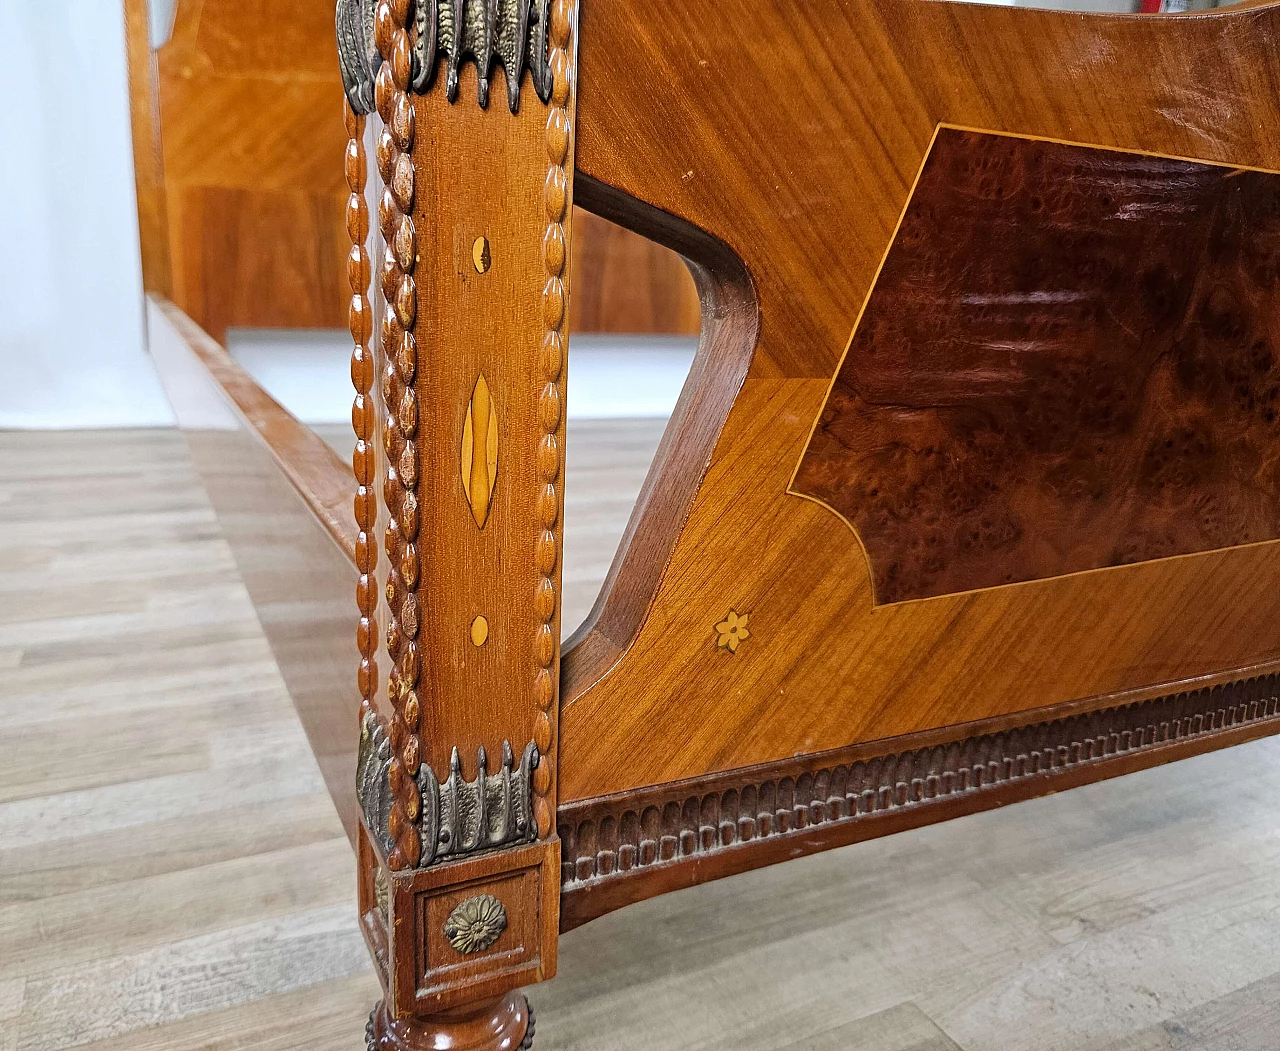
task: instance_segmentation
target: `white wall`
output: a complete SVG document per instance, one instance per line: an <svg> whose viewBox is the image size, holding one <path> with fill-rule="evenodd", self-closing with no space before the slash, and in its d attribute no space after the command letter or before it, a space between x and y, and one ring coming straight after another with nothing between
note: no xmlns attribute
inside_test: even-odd
<svg viewBox="0 0 1280 1051"><path fill-rule="evenodd" d="M0 427L90 427L167 424L172 415L146 353L124 45L123 9L118 0L0 0L0 65L7 85L0 162Z"/></svg>

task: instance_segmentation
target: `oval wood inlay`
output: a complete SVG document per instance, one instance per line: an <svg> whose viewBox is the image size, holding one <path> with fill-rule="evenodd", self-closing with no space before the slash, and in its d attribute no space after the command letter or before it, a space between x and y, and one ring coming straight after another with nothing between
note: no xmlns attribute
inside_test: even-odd
<svg viewBox="0 0 1280 1051"><path fill-rule="evenodd" d="M1280 448L1276 406L1280 389L1280 177L1266 172L941 127L797 471L791 491L818 499L850 522L867 551L877 603L890 603L1237 545L1280 537Z"/></svg>
<svg viewBox="0 0 1280 1051"><path fill-rule="evenodd" d="M482 372L478 378L467 409L461 445L461 476L467 499L477 526L483 529L489 513L495 484L498 458L498 424L496 411L486 379Z"/></svg>

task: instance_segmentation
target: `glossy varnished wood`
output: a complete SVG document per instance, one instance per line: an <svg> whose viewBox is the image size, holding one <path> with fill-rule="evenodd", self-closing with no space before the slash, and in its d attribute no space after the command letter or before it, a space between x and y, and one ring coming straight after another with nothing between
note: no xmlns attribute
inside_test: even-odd
<svg viewBox="0 0 1280 1051"><path fill-rule="evenodd" d="M578 195L611 218L676 245L702 267L712 325L672 432L690 434L659 460L593 629L567 657L560 790L569 801L650 784L1247 666L1280 655L1275 555L1268 543L876 608L865 555L852 531L827 509L786 491L939 122L1263 169L1280 167L1280 109L1270 85L1278 12L1261 6L1184 19L1109 17L952 4L883 3L650 5L642 19L616 0L595 0L583 13ZM731 610L750 613L751 637L732 654L717 647L714 626ZM664 70L662 91L631 74L636 69ZM1211 84L1192 98L1180 86Z"/></svg>
<svg viewBox="0 0 1280 1051"><path fill-rule="evenodd" d="M828 505L851 525L868 554L876 602L896 602L1273 539L1280 535L1280 448L1275 441L1280 379L1275 245L1280 238L1280 175L1072 145L943 128L938 133L791 487Z"/></svg>
<svg viewBox="0 0 1280 1051"><path fill-rule="evenodd" d="M418 649L423 655L418 688L424 723L433 729L421 739L421 761L444 778L454 747L462 754L464 775L474 777L477 748L500 757L504 739L518 752L534 740L544 756L538 780L554 807L559 635L566 355L563 311L568 300L571 175L549 159L548 128L556 97L546 107L530 94L514 117L503 105L481 109L475 102L474 68L468 66L455 104L440 90L412 97L413 147L402 155L417 170L405 213L418 240L408 282L397 273L380 294L390 304L407 287L414 307L404 314L385 306L418 347L412 368L383 383L382 427L396 434L385 487L393 520L408 506L396 489L412 492L420 523L415 543L419 568L411 584L395 553L378 567L378 581L397 580L387 616L403 620L407 594L418 595ZM467 420L481 411L476 393L484 376L485 448L466 451ZM561 157L572 159L572 94L558 103L564 109ZM491 266L482 274L473 266L473 242L482 235L489 243ZM386 340L387 322L374 321L385 363L401 342ZM472 642L471 625L482 614L490 626L484 646ZM416 469L396 470L411 445ZM562 259L553 269L547 244L558 244ZM407 392L415 411L410 418L399 412ZM464 465L486 467L483 485ZM550 203L553 184L559 185L560 212ZM449 353L426 352L442 340ZM476 511L481 490L487 491L482 514Z"/></svg>
<svg viewBox="0 0 1280 1051"><path fill-rule="evenodd" d="M577 332L698 334L700 326L700 305L696 288L687 268L677 255L662 246L584 210L576 208L572 267L575 277L574 292L570 302L570 330Z"/></svg>
<svg viewBox="0 0 1280 1051"><path fill-rule="evenodd" d="M174 0L174 34L157 52L148 48L146 0L131 0L127 5L135 161L146 288L171 299L219 341L228 327L345 327L346 249L342 171L335 163L345 140L332 4L295 0L284 3L239 3L232 0ZM605 222L588 220L583 238L572 246L583 298L571 305L570 327L584 331L692 333L697 331L697 297L684 265L675 255Z"/></svg>
<svg viewBox="0 0 1280 1051"><path fill-rule="evenodd" d="M1029 723L994 720L850 747L561 807L562 853L562 929L570 929L613 909L661 893L776 862L1059 791L1280 732L1280 685L1274 663L1243 676L1209 677L1180 694L1144 696L1140 693L1107 698L1108 707L1087 711L1084 705L1063 705Z"/></svg>
<svg viewBox="0 0 1280 1051"><path fill-rule="evenodd" d="M138 216L139 246L144 287L150 292L167 297L172 296L169 233L159 119L157 66L154 52L150 45L150 6L147 0L127 0L124 4L125 35L135 182Z"/></svg>
<svg viewBox="0 0 1280 1051"><path fill-rule="evenodd" d="M229 326L278 327L344 327L344 268L347 244L343 223L344 188L340 159L345 142L331 5L295 0L288 3L238 3L233 0L183 0L174 5L173 36L157 51L159 112L173 300L219 341Z"/></svg>
<svg viewBox="0 0 1280 1051"><path fill-rule="evenodd" d="M1270 731L1277 720L1271 680L1232 682L1280 657L1280 588L1267 543L877 607L862 550L841 521L787 487L939 121L1254 168L1276 168L1269 61L1276 16L1269 8L1179 20L1108 19L909 2L683 4L665 0L643 10L611 0L585 6L580 50L574 0L554 0L548 26L554 77L546 107L476 108L469 68L455 103L438 90L411 93L412 4L385 0L376 16L380 66L364 159L383 181L372 244L384 310L352 317L358 344L376 334L382 369L375 429L367 358L356 356L360 440L378 430L378 462L358 453L354 469L386 507L386 569L361 592L385 595L386 689L376 705L386 731L387 811L366 807L359 871L365 930L378 927L378 877L392 887L383 940L372 938L389 1005L373 1019L373 1040L415 1043L501 1009L490 997L555 970L558 899L554 868L558 800L565 805L571 892L584 904L569 923L638 897L843 842L1014 800ZM574 181L585 204L674 248L690 260L703 315L701 352L594 618L559 676L565 353ZM429 866L437 841L417 834L436 770L476 775L508 740L537 746L529 800L541 861L533 869L516 849ZM519 974L494 955L432 967L444 939L459 954L442 917L479 891L504 897L519 935ZM675 821L645 882L611 881L628 816L649 827L651 810ZM774 781L778 764L876 743L863 759ZM817 807L831 832L797 838L771 828ZM769 834L736 839L749 786L763 807L745 818ZM820 798L818 780L844 766L846 791ZM578 55L582 78L581 155L574 156ZM1221 710L1214 692L1183 693L1207 675L1224 684ZM1189 81L1213 86L1187 100L1168 95ZM366 263L355 257L351 285L361 286ZM483 1040L495 1049L519 1028Z"/></svg>
<svg viewBox="0 0 1280 1051"><path fill-rule="evenodd" d="M504 1051L533 1032L496 1023L493 998L556 973L559 891L556 827L565 414L576 98L577 9L575 0L554 0L541 14L547 75L541 96L526 84L522 103L482 105L488 69L467 65L457 91L413 87L412 45L420 32L409 0L381 0L374 18L379 53L367 129L352 119L347 157L353 292L377 259L373 317L355 299L350 316L354 349L357 515L369 532L371 504L386 516L385 534L357 544L362 733L374 758L360 788L369 849L359 851L362 915L388 937L370 940L386 993L369 1033L378 1048L452 1046ZM443 935L452 913L481 902L503 921L494 941L468 948ZM510 775L513 754L522 756L519 785L506 781L492 812L505 830L491 839L489 756ZM463 785L476 781L478 834L464 833L456 815L469 806ZM384 909L368 891L381 879L391 888ZM371 344L380 367L376 398L370 398ZM363 167L376 205L376 222L365 211Z"/></svg>

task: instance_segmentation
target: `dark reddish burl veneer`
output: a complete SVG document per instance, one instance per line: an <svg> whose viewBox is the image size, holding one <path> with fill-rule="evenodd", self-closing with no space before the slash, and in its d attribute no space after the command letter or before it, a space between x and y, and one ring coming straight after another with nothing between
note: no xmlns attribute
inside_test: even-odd
<svg viewBox="0 0 1280 1051"><path fill-rule="evenodd" d="M1266 540L1280 536L1280 446L1276 407L1280 383L1280 176L1097 148L941 128L795 477L792 490L824 501L853 525L867 551L878 604L916 599Z"/></svg>

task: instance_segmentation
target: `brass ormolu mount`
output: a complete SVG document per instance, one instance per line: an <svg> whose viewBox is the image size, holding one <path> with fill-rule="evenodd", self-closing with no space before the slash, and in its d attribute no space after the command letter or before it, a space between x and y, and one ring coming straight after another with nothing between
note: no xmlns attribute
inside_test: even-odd
<svg viewBox="0 0 1280 1051"><path fill-rule="evenodd" d="M434 81L439 58L446 59L446 96L451 103L457 99L460 66L467 60L475 60L478 71L478 102L487 108L491 75L495 59L504 67L510 112L518 111L522 73L528 67L537 96L545 103L551 97L552 77L548 59L547 42L550 0L415 0L412 19L413 67L410 87L417 93L427 92ZM382 61L374 42L374 21L378 0L337 0L336 23L339 57L346 93L355 113L367 113L372 109L374 78Z"/></svg>
<svg viewBox="0 0 1280 1051"><path fill-rule="evenodd" d="M486 749L477 749L478 775L473 781L464 780L459 750L453 748L448 778L440 783L428 764L422 763L417 778L421 796L421 868L438 861L533 840L537 830L532 815L532 774L541 758L535 743L527 743L517 768L509 741L504 740L501 766L496 773L488 774ZM357 769L357 791L368 829L384 854L390 854L394 846L388 827L392 798L389 781L390 746L384 728L372 710L363 719Z"/></svg>

